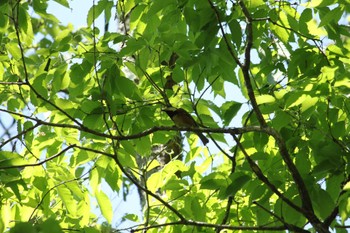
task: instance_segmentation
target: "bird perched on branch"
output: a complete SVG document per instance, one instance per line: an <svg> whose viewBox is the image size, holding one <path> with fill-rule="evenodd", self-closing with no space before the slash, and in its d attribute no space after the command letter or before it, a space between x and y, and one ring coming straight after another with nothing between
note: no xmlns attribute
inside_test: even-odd
<svg viewBox="0 0 350 233"><path fill-rule="evenodd" d="M166 112L169 117L170 117L177 127L182 127L199 128L198 124L196 122L193 118L188 112L181 108L176 108L170 107L162 110L165 112ZM196 132L196 133L199 137L204 145L206 145L209 141L206 136L202 135L204 134L200 132Z"/></svg>

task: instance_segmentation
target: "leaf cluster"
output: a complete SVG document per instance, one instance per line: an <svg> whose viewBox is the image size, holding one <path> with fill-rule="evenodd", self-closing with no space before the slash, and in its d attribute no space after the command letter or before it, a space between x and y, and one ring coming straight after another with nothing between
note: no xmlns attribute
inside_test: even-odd
<svg viewBox="0 0 350 233"><path fill-rule="evenodd" d="M349 201L349 152L350 86L349 77L350 35L346 20L350 10L348 2L331 0L302 2L280 1L167 0L157 1L127 0L123 1L101 0L93 2L86 16L87 27L76 29L71 25L62 25L56 16L47 12L49 1L40 0L24 1L9 0L0 2L0 125L1 129L0 156L0 232L61 232L65 230L88 232L142 231L155 232L219 232L223 230L298 232L345 232L350 214ZM128 209L122 218L114 210L115 206L107 189L126 201L135 187L139 191L142 217ZM177 128L163 110L167 107L182 108L192 115L198 124L197 128ZM118 23L119 31L109 31L107 23L104 28L98 28L95 23L103 15L107 22ZM207 148L201 145L195 132L205 133L211 141ZM55 0L64 7L69 9L70 3L65 0ZM114 226L126 221L130 224L126 227Z"/></svg>

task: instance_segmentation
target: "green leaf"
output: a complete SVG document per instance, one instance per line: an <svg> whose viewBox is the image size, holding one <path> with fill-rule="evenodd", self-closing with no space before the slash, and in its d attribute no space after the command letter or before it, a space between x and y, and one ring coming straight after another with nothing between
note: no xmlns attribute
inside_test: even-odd
<svg viewBox="0 0 350 233"><path fill-rule="evenodd" d="M306 97L302 103L301 106L301 112L303 112L314 106L315 106L315 105L319 100L319 98L317 97L306 96Z"/></svg>
<svg viewBox="0 0 350 233"><path fill-rule="evenodd" d="M340 122L336 122L331 128L332 133L335 138L341 138L345 136L346 134L346 125L345 121L338 121Z"/></svg>
<svg viewBox="0 0 350 233"><path fill-rule="evenodd" d="M312 13L311 9L305 9L301 14L300 18L299 19L299 26L301 33L303 33L307 35L310 34L309 31L307 24L309 21L313 19L312 14Z"/></svg>
<svg viewBox="0 0 350 233"><path fill-rule="evenodd" d="M237 20L231 20L229 23L229 25L231 33L232 39L235 43L235 44L238 49L241 45L242 41L242 30L240 25Z"/></svg>
<svg viewBox="0 0 350 233"><path fill-rule="evenodd" d="M12 152L4 151L0 151L0 169L1 167L14 166L23 165L27 163L29 162L23 158L20 154Z"/></svg>
<svg viewBox="0 0 350 233"><path fill-rule="evenodd" d="M331 5L335 3L337 3L337 1L335 0L312 0L302 4L303 5L306 7L311 8L321 7L325 7Z"/></svg>
<svg viewBox="0 0 350 233"><path fill-rule="evenodd" d="M109 198L108 197L102 190L98 189L99 190L94 190L95 195L102 214L108 222L109 223L111 224L112 222L113 216L113 212L111 203Z"/></svg>
<svg viewBox="0 0 350 233"><path fill-rule="evenodd" d="M104 125L103 114L90 114L85 117L83 122L85 126L86 126L92 129L98 129L102 126Z"/></svg>
<svg viewBox="0 0 350 233"><path fill-rule="evenodd" d="M247 7L250 9L255 9L260 7L261 6L265 5L265 2L262 0L251 0L253 1L248 1L247 3Z"/></svg>
<svg viewBox="0 0 350 233"><path fill-rule="evenodd" d="M261 95L256 97L257 104L275 103L273 102L275 102L275 98L271 95Z"/></svg>
<svg viewBox="0 0 350 233"><path fill-rule="evenodd" d="M342 9L339 6L329 11L322 17L321 18L321 23L320 21L319 27L321 27L328 24L332 22L338 22L343 14L344 13Z"/></svg>
<svg viewBox="0 0 350 233"><path fill-rule="evenodd" d="M93 5L89 10L87 16L87 26L90 27L92 25L93 21L97 19L102 13L110 3L110 1L106 0L101 0L99 1L98 1L97 5Z"/></svg>
<svg viewBox="0 0 350 233"><path fill-rule="evenodd" d="M229 182L228 178L224 176L226 175L224 174L216 172L215 172L203 177L203 178L200 183L201 185L201 189L205 189L214 190L218 189L225 188L228 186Z"/></svg>
<svg viewBox="0 0 350 233"><path fill-rule="evenodd" d="M37 0L33 0L33 7L35 12L42 13L46 13L47 8L48 6L47 1Z"/></svg>
<svg viewBox="0 0 350 233"><path fill-rule="evenodd" d="M41 233L63 233L63 231L59 225L59 222L52 218L49 218L44 222L40 224Z"/></svg>
<svg viewBox="0 0 350 233"><path fill-rule="evenodd" d="M302 217L302 215L300 215L300 213L288 205L282 205L282 209L283 213L282 212L285 221L286 221L293 224L297 224L301 221ZM297 198L292 198L292 201L295 202Z"/></svg>
<svg viewBox="0 0 350 233"><path fill-rule="evenodd" d="M24 187L25 187L25 183L22 181L24 180L20 180L20 182L17 181L11 182L6 183L6 187L9 187L15 195L18 200L18 201L22 201L22 200L19 189L19 183L23 183L24 183Z"/></svg>
<svg viewBox="0 0 350 233"><path fill-rule="evenodd" d="M235 102L233 101L232 101L224 103L221 107L221 110L222 114L221 114L223 117L224 125L229 125L233 118L236 116L242 105L243 104Z"/></svg>
<svg viewBox="0 0 350 233"><path fill-rule="evenodd" d="M60 185L56 188L60 197L60 201L61 199L63 203L68 212L73 216L77 216L78 214L76 211L76 207L77 207L75 202L73 198L73 196L71 192L66 186Z"/></svg>
<svg viewBox="0 0 350 233"><path fill-rule="evenodd" d="M147 44L141 37L140 39L130 38L127 42L125 47L122 48L120 52L120 56L132 55L132 54L148 45Z"/></svg>
<svg viewBox="0 0 350 233"><path fill-rule="evenodd" d="M15 226L10 229L10 233L24 233L22 232L31 233L35 233L37 232L31 223L25 222L19 222L15 224Z"/></svg>
<svg viewBox="0 0 350 233"><path fill-rule="evenodd" d="M271 28L275 35L286 45L290 42L289 40L293 41L293 37L291 37L292 34L285 28L290 28L290 27L287 15L283 12L281 10L279 14L280 20L277 22L282 25L283 25L282 27L278 25L272 24L271 23Z"/></svg>
<svg viewBox="0 0 350 233"><path fill-rule="evenodd" d="M348 182L344 185L343 189L346 191L350 190L350 181Z"/></svg>
<svg viewBox="0 0 350 233"><path fill-rule="evenodd" d="M45 73L42 73L34 78L34 80L32 84L33 88L34 89L36 93L34 94L38 94L37 93L42 97L46 99L48 98L48 89L46 84L47 78L46 80L47 76Z"/></svg>
<svg viewBox="0 0 350 233"><path fill-rule="evenodd" d="M138 215L134 214L125 214L123 217L123 219L126 219L134 222L138 222L139 220L139 219Z"/></svg>
<svg viewBox="0 0 350 233"><path fill-rule="evenodd" d="M53 0L56 2L67 8L70 8L69 3L67 0Z"/></svg>
<svg viewBox="0 0 350 233"><path fill-rule="evenodd" d="M348 220L348 219L350 215L350 199L349 194L342 195L339 201L339 212L342 222L343 225L345 221Z"/></svg>
<svg viewBox="0 0 350 233"><path fill-rule="evenodd" d="M320 188L317 192L313 193L312 199L314 203L313 204L313 205L318 213L318 217L319 216L323 219L325 219L332 211L335 207L335 203L334 202L330 196L325 190L321 189Z"/></svg>
<svg viewBox="0 0 350 233"><path fill-rule="evenodd" d="M9 204L7 203L3 203L0 208L0 232L5 232L5 228L6 230L9 226L11 213L11 208Z"/></svg>
<svg viewBox="0 0 350 233"><path fill-rule="evenodd" d="M136 100L141 100L141 96L138 88L133 81L125 77L119 76L114 78L116 79L115 82L117 83L117 87L119 91L119 93L123 93L125 96L125 97Z"/></svg>
<svg viewBox="0 0 350 233"><path fill-rule="evenodd" d="M151 15L150 16L157 14L160 10L161 11L165 9L175 2L171 1L173 0L165 0L163 1L156 1L152 2L151 6L150 7L148 13L147 11L147 15Z"/></svg>
<svg viewBox="0 0 350 233"><path fill-rule="evenodd" d="M7 29L9 24L9 17L4 14L0 14L0 32L6 32Z"/></svg>
<svg viewBox="0 0 350 233"><path fill-rule="evenodd" d="M119 170L115 165L114 163L110 162L105 172L106 172L105 178L104 178L113 191L119 191L121 186L121 182L122 178Z"/></svg>
<svg viewBox="0 0 350 233"><path fill-rule="evenodd" d="M283 111L279 111L275 113L275 117L272 120L273 127L278 130L279 130L284 127L288 125L292 122L292 116L291 116L287 113Z"/></svg>
<svg viewBox="0 0 350 233"><path fill-rule="evenodd" d="M28 28L30 24L30 17L27 12L23 5L19 5L18 8L18 25L21 30L25 32L27 32Z"/></svg>
<svg viewBox="0 0 350 233"><path fill-rule="evenodd" d="M247 88L245 86L245 82L243 73L241 67L238 71L238 75L240 86L241 91L243 95L246 99L249 99L248 92L247 93Z"/></svg>
<svg viewBox="0 0 350 233"><path fill-rule="evenodd" d="M14 59L19 60L20 60L22 56L21 57L21 52L17 43L13 42L8 42L10 43L6 43L5 46L6 48L13 57Z"/></svg>
<svg viewBox="0 0 350 233"><path fill-rule="evenodd" d="M194 219L198 221L205 221L206 218L205 215L206 214L203 208L198 199L192 199L191 197L190 205L191 211L193 214Z"/></svg>
<svg viewBox="0 0 350 233"><path fill-rule="evenodd" d="M235 196L238 191L249 181L253 178L252 177L247 175L243 173L234 173L234 175L230 177L232 181L232 183L227 187L226 191L226 195L229 196Z"/></svg>

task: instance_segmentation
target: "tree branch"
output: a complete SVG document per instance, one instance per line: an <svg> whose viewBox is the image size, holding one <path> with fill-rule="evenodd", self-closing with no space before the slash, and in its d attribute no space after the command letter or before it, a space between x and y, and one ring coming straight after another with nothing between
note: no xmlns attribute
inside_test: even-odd
<svg viewBox="0 0 350 233"><path fill-rule="evenodd" d="M240 142L237 137L233 134L232 135L238 146L244 155L245 158L249 164L252 170L258 178L259 179L266 185L270 188L270 190L283 200L286 203L291 207L297 211L301 213L303 213L303 209L295 204L290 200L283 195L276 187L277 186L273 185L263 173L260 168L251 158L248 154L245 149Z"/></svg>
<svg viewBox="0 0 350 233"><path fill-rule="evenodd" d="M241 67L244 65L239 61L239 60L237 56L235 54L232 48L228 38L227 37L225 31L223 27L222 22L220 15L218 11L211 0L208 0L208 2L213 10L216 16L219 26L221 32L225 43L230 54L233 59L236 63L237 64Z"/></svg>
<svg viewBox="0 0 350 233"><path fill-rule="evenodd" d="M16 20L13 20L15 27L16 36L18 41L18 45L20 50L21 56L21 61L22 61L25 78L25 82L29 87L35 94L36 96L56 109L62 113L68 118L76 124L81 126L82 124L73 117L68 114L68 113L58 106L43 96L30 84L29 79L28 71L25 59L24 51L21 40L19 30L18 24ZM19 11L16 13L19 14ZM19 7L16 8L19 9Z"/></svg>
<svg viewBox="0 0 350 233"><path fill-rule="evenodd" d="M252 26L253 20L248 10L242 0L239 0L239 4L246 18L246 22L247 40L245 51L245 59L244 63L241 67L243 75L249 98L256 115L259 122L262 127L266 127L268 125L267 124L258 106L253 89L250 78L250 71L251 55L251 51L253 44L253 31Z"/></svg>
<svg viewBox="0 0 350 233"><path fill-rule="evenodd" d="M263 206L258 203L257 201L254 201L251 203L255 204L266 212L273 216L274 217L286 226L287 229L295 232L299 232L310 233L310 232L299 227L292 224L288 224L288 223L284 221L284 219L280 217L271 211L267 209Z"/></svg>
<svg viewBox="0 0 350 233"><path fill-rule="evenodd" d="M288 229L284 226L270 226L272 227L260 226L249 227L247 226L240 226L224 225L208 223L204 222L194 221L189 220L184 222L182 221L172 222L154 225L136 229L131 229L130 233L131 232L137 232L144 231L144 232L151 229L169 226L179 225L194 226L201 227L214 228L218 228L232 230L237 230L258 231L271 231L286 230Z"/></svg>
<svg viewBox="0 0 350 233"><path fill-rule="evenodd" d="M299 193L302 204L302 212L304 215L310 222L316 230L317 232L328 233L329 231L327 226L318 219L314 212L310 196L306 186L298 170L293 162L283 139L280 134L271 128L265 128L265 132L272 136L276 141L279 148L279 151L291 174L296 185Z"/></svg>
<svg viewBox="0 0 350 233"><path fill-rule="evenodd" d="M5 141L0 144L0 149L8 143L17 138L18 138L23 135L27 133L32 130L33 130L37 127L41 125L41 124L37 122L34 126L28 128L20 133L19 133L16 135L12 137L11 137Z"/></svg>
<svg viewBox="0 0 350 233"><path fill-rule="evenodd" d="M54 127L75 129L81 131L97 136L104 138L112 139L121 141L126 140L135 139L147 136L158 131L187 131L192 132L215 133L240 134L250 132L263 132L268 133L266 129L264 129L259 126L249 126L238 128L196 128L182 127L170 126L172 127L166 126L157 126L150 128L138 133L124 136L118 135L113 135L99 132L86 127L84 125L76 126L78 125L56 123L48 122L29 116L19 113L11 111L4 109L0 109L0 111L15 115L23 118L32 120L42 125L50 126Z"/></svg>
<svg viewBox="0 0 350 233"><path fill-rule="evenodd" d="M70 145L55 155L52 156L44 160L37 163L28 164L16 165L0 167L0 169L6 169L21 168L28 167L39 166L58 157L64 153L68 150L74 147L76 145Z"/></svg>
<svg viewBox="0 0 350 233"><path fill-rule="evenodd" d="M80 176L80 177L64 181L60 182L59 184L55 185L48 190L42 197L38 204L37 205L34 209L29 218L28 221L29 223L32 219L34 214L39 207L40 207L44 200L47 195L53 190L58 187L67 183L77 181L79 180L92 170L91 168L90 170Z"/></svg>
<svg viewBox="0 0 350 233"><path fill-rule="evenodd" d="M181 222L185 222L187 221L183 215L177 210L167 202L157 195L144 187L131 175L129 173L119 160L117 154L114 155L101 151L90 148L74 145L75 148L78 148L84 150L93 152L99 154L104 155L111 158L115 161L119 168L128 179L140 189L146 193L146 194L151 196L160 202L177 216L180 218Z"/></svg>

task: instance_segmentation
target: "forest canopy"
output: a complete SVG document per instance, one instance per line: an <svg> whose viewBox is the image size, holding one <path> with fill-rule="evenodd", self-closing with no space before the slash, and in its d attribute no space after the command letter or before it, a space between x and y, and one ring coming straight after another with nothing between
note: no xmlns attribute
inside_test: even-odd
<svg viewBox="0 0 350 233"><path fill-rule="evenodd" d="M73 1L63 0L6 0L0 2L0 224L0 232L196 232L348 232L350 211L350 135L350 71L350 0L318 0L305 1L261 0L103 0L83 1L91 7L86 15L86 27L79 28L61 23L55 12L49 13L48 6L54 2L69 10ZM115 192L120 199L139 203L140 215L127 208L122 217L114 212L115 204L108 192ZM102 18L106 22L102 26L95 21Z"/></svg>

